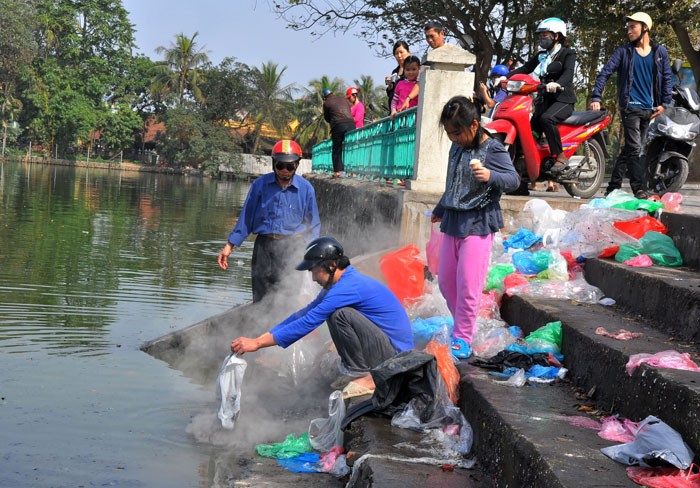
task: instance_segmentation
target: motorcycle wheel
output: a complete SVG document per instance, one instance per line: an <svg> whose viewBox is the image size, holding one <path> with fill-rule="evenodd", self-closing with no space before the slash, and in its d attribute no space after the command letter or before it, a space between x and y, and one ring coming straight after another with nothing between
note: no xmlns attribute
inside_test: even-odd
<svg viewBox="0 0 700 488"><path fill-rule="evenodd" d="M678 157L672 157L661 163L660 174L660 178L654 178L654 175L650 174L648 183L649 188L661 195L670 192L678 192L686 181L688 176L689 169L687 161ZM650 173L653 170L649 168Z"/></svg>
<svg viewBox="0 0 700 488"><path fill-rule="evenodd" d="M605 159L603 150L597 140L591 139L581 144L575 154L584 156L588 159L582 166L581 177L577 178L575 182L564 182L563 185L568 194L575 197L588 199L594 196L599 190L603 182L605 170Z"/></svg>

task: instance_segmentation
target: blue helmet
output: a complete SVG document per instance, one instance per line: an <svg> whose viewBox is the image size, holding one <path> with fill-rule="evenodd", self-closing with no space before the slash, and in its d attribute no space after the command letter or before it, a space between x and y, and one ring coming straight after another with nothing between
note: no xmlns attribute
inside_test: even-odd
<svg viewBox="0 0 700 488"><path fill-rule="evenodd" d="M332 93L332 90L326 88L322 90L322 95L324 98L326 97Z"/></svg>
<svg viewBox="0 0 700 488"><path fill-rule="evenodd" d="M505 65L499 64L493 67L490 73L490 77L497 76L504 76L508 75L509 71L508 67L505 66Z"/></svg>

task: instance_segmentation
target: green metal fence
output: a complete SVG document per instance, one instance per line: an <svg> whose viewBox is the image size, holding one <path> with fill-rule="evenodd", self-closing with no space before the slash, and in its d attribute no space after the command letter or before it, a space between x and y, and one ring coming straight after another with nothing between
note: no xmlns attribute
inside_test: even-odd
<svg viewBox="0 0 700 488"><path fill-rule="evenodd" d="M343 149L343 157L345 172L363 178L410 179L413 175L416 133L415 129L416 121L416 107L396 114L393 120L389 117L381 119L364 127L346 133ZM331 150L332 146L330 139L315 145L312 151L312 168L313 172L328 173L333 171Z"/></svg>

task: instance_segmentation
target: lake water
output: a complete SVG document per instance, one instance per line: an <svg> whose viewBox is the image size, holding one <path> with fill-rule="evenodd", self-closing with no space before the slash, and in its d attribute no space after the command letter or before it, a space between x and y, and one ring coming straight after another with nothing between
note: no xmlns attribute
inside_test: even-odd
<svg viewBox="0 0 700 488"><path fill-rule="evenodd" d="M252 241L233 252L227 272L220 270L215 262L247 193L248 184L187 177L13 163L5 163L0 165L0 487L101 486L158 487L208 486L207 467L217 449L196 443L184 430L193 417L216 409L213 385L200 385L138 349L144 342L203 319L250 299L250 264Z"/></svg>

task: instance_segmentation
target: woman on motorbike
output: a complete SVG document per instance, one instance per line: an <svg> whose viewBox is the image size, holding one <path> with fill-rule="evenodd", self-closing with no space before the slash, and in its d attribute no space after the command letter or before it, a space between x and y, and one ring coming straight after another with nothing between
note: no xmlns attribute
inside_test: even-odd
<svg viewBox="0 0 700 488"><path fill-rule="evenodd" d="M568 169L568 159L564 153L557 125L572 114L576 100L573 82L576 59L576 52L568 46L568 41L566 37L566 24L560 18L549 18L541 21L536 30L539 46L542 50L532 57L522 66L508 73L509 78L515 74L531 74L539 79L545 86L545 91L537 96L535 103L535 109L531 122L532 129L538 133L544 133L549 145L551 155L555 162L549 172L558 174ZM548 70L548 66L555 61L561 62L561 69L552 69L554 65Z"/></svg>

